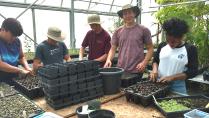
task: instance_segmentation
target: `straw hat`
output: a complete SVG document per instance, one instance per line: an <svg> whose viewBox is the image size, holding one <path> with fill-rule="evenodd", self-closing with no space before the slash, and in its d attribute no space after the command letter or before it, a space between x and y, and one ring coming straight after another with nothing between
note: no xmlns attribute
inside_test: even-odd
<svg viewBox="0 0 209 118"><path fill-rule="evenodd" d="M123 18L123 11L128 9L132 9L133 11L136 15L135 17L139 17L138 16L140 13L141 12L138 6L133 6L129 4L122 6L122 10L118 11L117 13L119 17Z"/></svg>
<svg viewBox="0 0 209 118"><path fill-rule="evenodd" d="M59 42L63 41L65 39L65 35L59 28L55 27L49 27L48 30L47 36L52 39Z"/></svg>
<svg viewBox="0 0 209 118"><path fill-rule="evenodd" d="M99 15L95 14L88 16L88 22L89 26L91 24L101 24L100 17Z"/></svg>

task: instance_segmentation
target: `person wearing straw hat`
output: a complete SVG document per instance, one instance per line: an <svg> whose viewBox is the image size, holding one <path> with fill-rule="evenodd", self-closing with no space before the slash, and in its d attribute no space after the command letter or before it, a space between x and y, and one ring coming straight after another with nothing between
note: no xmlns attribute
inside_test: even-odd
<svg viewBox="0 0 209 118"><path fill-rule="evenodd" d="M106 31L102 28L100 20L100 16L96 14L94 14L88 17L88 24L90 25L91 29L92 30L88 31L82 43L80 50L79 57L81 61L83 58L84 52L86 47L89 47L89 52L88 59L91 60L95 60L101 62L101 64L102 68L106 60L108 52L109 52L111 46L110 42L111 38L107 31Z"/></svg>
<svg viewBox="0 0 209 118"><path fill-rule="evenodd" d="M70 61L71 59L70 55L68 54L68 50L66 46L63 41L64 41L65 37L65 36L61 30L59 28L55 27L50 27L49 26L47 35L48 39L39 44L36 49L35 56L33 64L33 69L36 71L40 66L45 65L51 64L54 63L59 63L64 61Z"/></svg>
<svg viewBox="0 0 209 118"><path fill-rule="evenodd" d="M113 66L111 61L113 58L118 47L118 62L117 66L124 69L126 71L124 72L132 73L136 73L142 76L143 70L144 72L146 66L151 58L153 53L153 44L152 42L150 30L144 26L136 23L135 20L140 13L140 9L136 6L133 6L129 4L123 6L121 10L117 12L118 16L123 19L124 23L124 25L119 28L114 32L111 43L112 45L110 51L109 51L107 60L104 67L109 67ZM144 55L144 44L146 47L147 51L146 55Z"/></svg>
<svg viewBox="0 0 209 118"><path fill-rule="evenodd" d="M18 77L19 73L20 75L24 75L31 74L32 70L29 66L23 52L22 46L21 42L18 37L22 35L23 31L23 30L22 26L20 22L13 18L8 18L4 20L1 26L0 33L0 82L4 82L8 84L13 85L12 77L13 78ZM19 63L24 67L22 68L18 68L18 63Z"/></svg>

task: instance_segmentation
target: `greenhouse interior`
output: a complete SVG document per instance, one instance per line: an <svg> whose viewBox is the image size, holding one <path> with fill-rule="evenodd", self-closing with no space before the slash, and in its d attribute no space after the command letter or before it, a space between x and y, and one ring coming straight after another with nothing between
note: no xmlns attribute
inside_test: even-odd
<svg viewBox="0 0 209 118"><path fill-rule="evenodd" d="M0 118L209 118L209 0L0 0L0 108Z"/></svg>

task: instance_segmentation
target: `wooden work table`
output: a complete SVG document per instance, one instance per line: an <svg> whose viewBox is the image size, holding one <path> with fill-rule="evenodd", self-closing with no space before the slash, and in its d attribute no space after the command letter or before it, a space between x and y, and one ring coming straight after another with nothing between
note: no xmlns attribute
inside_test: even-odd
<svg viewBox="0 0 209 118"><path fill-rule="evenodd" d="M102 103L102 109L106 109L110 110L114 112L116 116L116 118L164 118L164 117L158 110L153 107L155 106L142 107L144 106L134 104L134 103L127 102L125 96L124 97L123 93L118 93L120 94L106 96L99 98ZM58 115L62 116L66 118L77 118L76 113L75 115L76 108L86 103L83 103L79 104L70 106L59 110L55 110L49 106L46 102L44 98L39 98L34 100L37 105L44 110L50 112L52 112Z"/></svg>

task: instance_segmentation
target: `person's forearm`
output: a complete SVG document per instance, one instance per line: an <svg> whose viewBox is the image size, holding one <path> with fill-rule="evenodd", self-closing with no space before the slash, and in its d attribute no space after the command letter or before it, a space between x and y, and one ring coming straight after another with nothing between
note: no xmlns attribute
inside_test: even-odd
<svg viewBox="0 0 209 118"><path fill-rule="evenodd" d="M115 54L117 47L116 46L112 46L108 54L107 60L108 60L112 61L115 55Z"/></svg>
<svg viewBox="0 0 209 118"><path fill-rule="evenodd" d="M107 54L105 54L101 56L98 58L94 60L102 62L106 61L107 57Z"/></svg>
<svg viewBox="0 0 209 118"><path fill-rule="evenodd" d="M147 52L143 61L143 63L144 61L147 65L150 59L151 59L153 55L154 49L152 44L151 43L148 47L147 45Z"/></svg>
<svg viewBox="0 0 209 118"><path fill-rule="evenodd" d="M83 57L85 50L83 47L81 47L79 53L79 59L83 59Z"/></svg>
<svg viewBox="0 0 209 118"><path fill-rule="evenodd" d="M25 57L21 57L23 58L19 60L20 64L27 70L30 70L30 68L27 61Z"/></svg>
<svg viewBox="0 0 209 118"><path fill-rule="evenodd" d="M42 62L38 59L34 59L33 64L33 69L35 73L39 67L44 66L40 63Z"/></svg>
<svg viewBox="0 0 209 118"><path fill-rule="evenodd" d="M0 61L0 70L5 72L12 73L18 73L22 70L20 68L13 66L10 65L4 62Z"/></svg>
<svg viewBox="0 0 209 118"><path fill-rule="evenodd" d="M72 60L70 56L71 55L65 55L64 59L67 63L68 62Z"/></svg>
<svg viewBox="0 0 209 118"><path fill-rule="evenodd" d="M184 73L180 73L178 74L172 75L173 80L185 80L187 77L188 76Z"/></svg>
<svg viewBox="0 0 209 118"><path fill-rule="evenodd" d="M157 63L153 63L152 68L153 68L152 71L154 73L158 73L158 64Z"/></svg>

